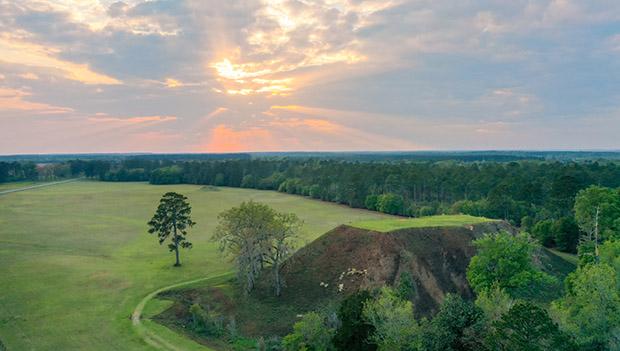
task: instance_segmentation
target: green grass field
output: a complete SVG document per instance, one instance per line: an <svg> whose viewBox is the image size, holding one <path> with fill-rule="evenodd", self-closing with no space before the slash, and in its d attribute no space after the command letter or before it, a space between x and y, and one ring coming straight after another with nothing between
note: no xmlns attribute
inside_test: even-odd
<svg viewBox="0 0 620 351"><path fill-rule="evenodd" d="M30 186L39 185L47 183L48 182L40 181L19 181L21 182L16 182L0 183L0 191L10 190L15 189L28 187Z"/></svg>
<svg viewBox="0 0 620 351"><path fill-rule="evenodd" d="M469 225L486 222L493 221L493 220L485 218L466 215L441 215L439 216L433 216L417 218L388 218L377 220L366 220L356 221L350 224L350 225L358 228L383 232L388 232L400 229L411 228L436 227L451 226L458 226Z"/></svg>
<svg viewBox="0 0 620 351"><path fill-rule="evenodd" d="M151 350L131 326L130 314L141 299L158 288L196 278L220 274L231 270L231 264L217 253L217 244L209 241L218 213L249 199L265 202L278 210L294 212L304 220L303 238L310 241L339 224L388 217L380 214L274 192L224 188L214 191L191 185L155 186L142 183L111 183L82 181L41 188L0 196L0 338L9 350ZM183 267L173 268L173 255L164 247L158 245L155 237L147 234L146 222L150 219L162 194L168 191L176 191L187 195L193 207L193 217L197 224L188 236L195 246L191 251L182 250ZM172 338L181 338L165 328L146 320L149 327ZM144 310L147 316L163 306L154 305Z"/></svg>

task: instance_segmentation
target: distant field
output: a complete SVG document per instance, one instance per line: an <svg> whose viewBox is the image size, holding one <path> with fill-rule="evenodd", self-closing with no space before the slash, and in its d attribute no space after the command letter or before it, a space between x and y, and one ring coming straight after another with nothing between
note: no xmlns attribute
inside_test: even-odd
<svg viewBox="0 0 620 351"><path fill-rule="evenodd" d="M23 188L31 186L43 184L48 182L42 181L19 181L21 182L16 182L0 183L0 191L10 190L14 189Z"/></svg>
<svg viewBox="0 0 620 351"><path fill-rule="evenodd" d="M278 210L293 212L304 220L303 241L310 241L339 224L391 217L376 213L269 191L223 188L215 191L192 185L155 186L142 183L112 183L79 181L0 196L0 338L9 350L151 350L132 329L129 317L133 309L144 296L158 288L187 280L229 272L232 265L217 253L217 244L209 241L218 213L249 199L265 202ZM156 238L146 233L146 223L150 218L161 195L168 191L176 191L187 195L193 207L194 220L198 223L188 235L195 248L182 252L183 267L173 268L173 256L166 248L157 244ZM181 349L194 349L195 344L147 321L150 327L180 342Z"/></svg>
<svg viewBox="0 0 620 351"><path fill-rule="evenodd" d="M417 218L388 218L377 220L366 220L356 221L350 224L351 226L363 229L372 230L382 232L387 232L400 229L411 228L433 227L452 226L459 226L468 225L492 221L491 219L466 215L439 215L437 216L433 216Z"/></svg>

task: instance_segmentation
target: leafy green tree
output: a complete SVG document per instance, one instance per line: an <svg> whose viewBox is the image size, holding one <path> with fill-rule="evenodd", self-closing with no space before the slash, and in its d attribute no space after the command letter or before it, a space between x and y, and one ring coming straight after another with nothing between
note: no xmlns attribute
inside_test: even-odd
<svg viewBox="0 0 620 351"><path fill-rule="evenodd" d="M543 245L547 247L553 247L555 243L554 226L554 220L544 220L536 223L532 228L531 232L534 237Z"/></svg>
<svg viewBox="0 0 620 351"><path fill-rule="evenodd" d="M536 247L535 243L525 234L513 235L507 232L487 234L473 242L478 252L471 260L467 270L467 277L470 284L477 293L490 289L496 286L505 290L511 297L524 297L534 292L538 288L554 281L552 277L536 268L533 262L532 256Z"/></svg>
<svg viewBox="0 0 620 351"><path fill-rule="evenodd" d="M255 188L256 186L257 181L255 177L251 174L247 174L242 178L241 185L239 185L243 188Z"/></svg>
<svg viewBox="0 0 620 351"><path fill-rule="evenodd" d="M304 315L301 320L295 323L293 327L293 332L283 338L282 343L284 350L291 351L307 350L310 351L327 351L336 349L333 345L332 340L335 330L327 326L323 317L315 312L311 312Z"/></svg>
<svg viewBox="0 0 620 351"><path fill-rule="evenodd" d="M560 250L566 252L573 253L577 253L577 247L579 240L580 233L579 228L573 216L568 217L563 217L556 221L554 223L552 230L554 233L554 239L556 247Z"/></svg>
<svg viewBox="0 0 620 351"><path fill-rule="evenodd" d="M600 248L600 262L606 264L610 266L615 269L616 275L616 282L618 286L618 290L620 291L620 240L607 240Z"/></svg>
<svg viewBox="0 0 620 351"><path fill-rule="evenodd" d="M502 289L498 286L493 286L492 288L484 290L478 293L475 302L476 306L480 308L484 312L487 322L493 322L499 320L503 314L507 313L516 301Z"/></svg>
<svg viewBox="0 0 620 351"><path fill-rule="evenodd" d="M365 207L370 210L377 210L377 208L379 196L375 194L369 194L365 199Z"/></svg>
<svg viewBox="0 0 620 351"><path fill-rule="evenodd" d="M562 328L574 336L579 345L584 349L601 350L618 350L620 346L620 294L616 280L617 274L612 267L605 263L591 264L580 267L566 278L566 295L552 304L552 311L559 321Z"/></svg>
<svg viewBox="0 0 620 351"><path fill-rule="evenodd" d="M333 342L337 350L344 351L354 350L365 351L372 351L377 350L377 345L369 338L373 334L375 330L374 326L366 321L363 315L364 304L373 298L368 291L360 291L347 297L342 301L337 314L341 323L334 336Z"/></svg>
<svg viewBox="0 0 620 351"><path fill-rule="evenodd" d="M397 295L395 291L388 287L383 287L380 291L379 295L374 299L370 299L365 302L363 310L363 316L367 322L374 327L374 331L370 336L370 340L377 344L379 350L389 351L406 350L414 350L419 348L420 327L413 315L413 306L411 302L402 299Z"/></svg>
<svg viewBox="0 0 620 351"><path fill-rule="evenodd" d="M169 192L164 194L153 217L148 223L149 228L148 232L152 234L157 233L160 245L164 243L167 239L171 239L168 245L170 251L174 251L176 260L174 266L181 266L179 248L191 248L192 244L186 238L188 229L195 225L191 218L191 208L185 196L174 192Z"/></svg>
<svg viewBox="0 0 620 351"><path fill-rule="evenodd" d="M414 297L416 292L415 289L415 283L412 276L411 272L405 271L400 274L399 281L396 291L398 295L401 299L411 301Z"/></svg>
<svg viewBox="0 0 620 351"><path fill-rule="evenodd" d="M286 214L277 212L265 204L249 201L223 212L218 216L219 222L212 239L219 242L221 252L233 256L238 271L239 279L246 293L251 292L265 265L270 265L273 278L272 282L276 296L280 296L283 283L280 273L281 265L292 253L293 246L301 221L293 214Z"/></svg>
<svg viewBox="0 0 620 351"><path fill-rule="evenodd" d="M378 197L377 204L376 206L378 211L385 213L392 214L401 214L404 209L404 201L402 196L390 193L386 193L388 194L383 194Z"/></svg>
<svg viewBox="0 0 620 351"><path fill-rule="evenodd" d="M151 184L178 184L182 182L183 178L183 171L181 167L177 166L172 166L168 167L164 167L157 169L152 172L149 180Z"/></svg>
<svg viewBox="0 0 620 351"><path fill-rule="evenodd" d="M576 196L574 209L575 213L575 218L580 228L585 234L584 241L593 241L595 248L595 255L598 256L597 245L604 239L620 236L620 194L616 191L612 189L598 186L591 186L580 191Z"/></svg>
<svg viewBox="0 0 620 351"><path fill-rule="evenodd" d="M483 341L486 330L485 323L484 312L472 303L464 300L458 295L452 294L448 294L441 306L439 311L432 320L424 337L424 350L433 351L449 351L484 350Z"/></svg>
<svg viewBox="0 0 620 351"><path fill-rule="evenodd" d="M517 351L565 351L576 350L575 346L569 336L561 331L549 316L545 310L533 304L525 302L521 302L516 304L499 320L493 323L493 330L487 340L487 345L490 350Z"/></svg>

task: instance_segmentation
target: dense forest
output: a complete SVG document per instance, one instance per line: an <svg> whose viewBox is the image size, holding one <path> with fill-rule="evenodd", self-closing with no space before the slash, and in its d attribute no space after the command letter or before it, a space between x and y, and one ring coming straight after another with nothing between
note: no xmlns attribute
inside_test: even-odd
<svg viewBox="0 0 620 351"><path fill-rule="evenodd" d="M620 188L620 164L615 161L547 161L529 160L502 162L418 161L396 161L368 162L289 157L271 158L237 158L225 160L187 161L133 157L119 161L97 160L74 160L37 167L32 163L0 162L0 181L28 179L39 177L50 179L71 176L84 176L109 181L148 181L153 184L186 183L274 190L386 213L413 217L451 213L462 213L506 220L530 232L546 246L575 253L580 231L574 218L573 206L576 194L591 185L613 188Z"/></svg>

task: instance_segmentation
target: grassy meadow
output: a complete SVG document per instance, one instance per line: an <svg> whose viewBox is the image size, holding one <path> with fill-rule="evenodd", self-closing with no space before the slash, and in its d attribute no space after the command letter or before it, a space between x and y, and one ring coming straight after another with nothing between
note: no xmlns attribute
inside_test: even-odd
<svg viewBox="0 0 620 351"><path fill-rule="evenodd" d="M18 182L17 182L0 183L0 192L8 190L10 190L28 187L47 183L48 182L36 181L20 181Z"/></svg>
<svg viewBox="0 0 620 351"><path fill-rule="evenodd" d="M9 350L150 350L131 326L130 314L141 299L158 288L196 278L214 276L231 270L231 264L219 255L216 244L208 240L217 222L216 214L251 198L266 203L280 211L294 212L304 220L303 241L310 241L339 224L390 217L376 213L274 192L227 188L212 189L191 185L155 186L142 183L112 183L79 181L4 195L0 196L0 339ZM197 224L188 235L195 248L181 251L182 268L171 267L175 259L165 246L159 246L155 236L147 234L146 222L150 219L162 194L168 191L176 191L188 196L193 209L193 217ZM163 327L144 321L160 332L183 344L187 342ZM145 315L153 314L160 306L147 307Z"/></svg>
<svg viewBox="0 0 620 351"><path fill-rule="evenodd" d="M417 218L396 218L372 219L366 219L350 223L351 226L364 229L382 232L387 232L400 229L411 228L438 227L471 225L485 222L494 221L491 219L466 215L439 215L437 216L433 216Z"/></svg>

